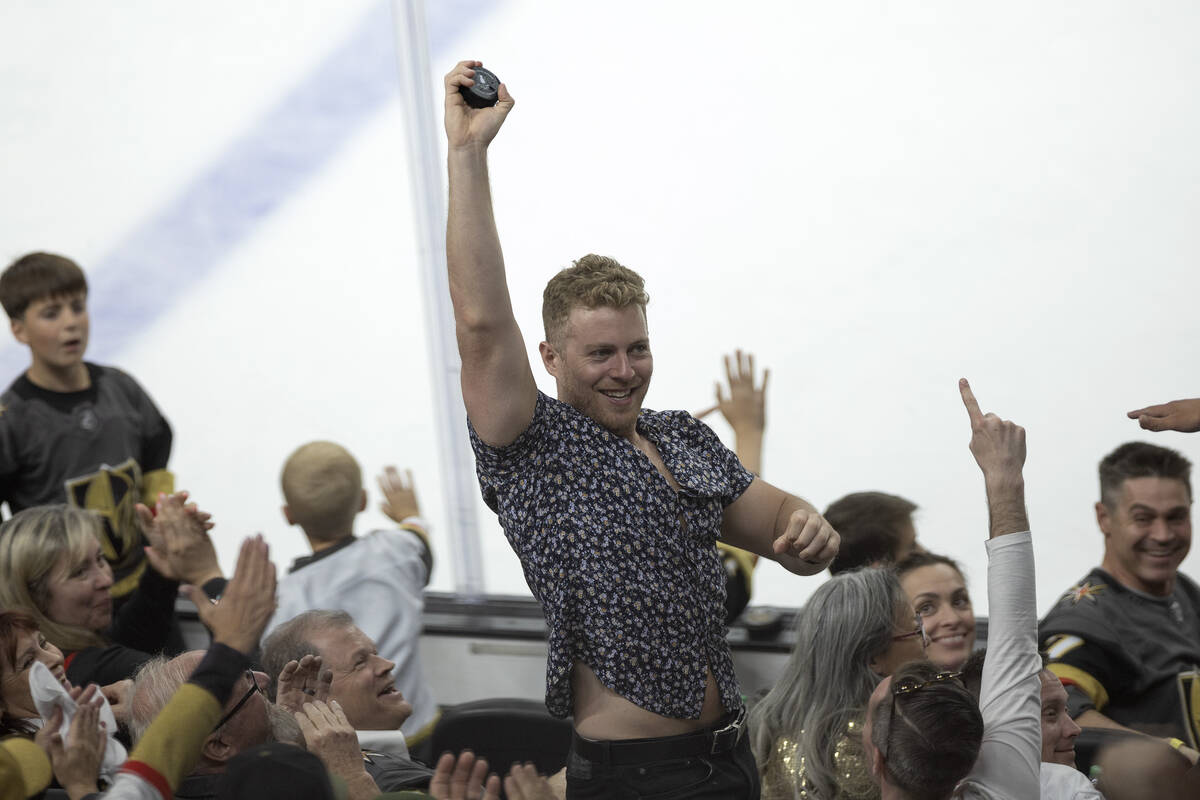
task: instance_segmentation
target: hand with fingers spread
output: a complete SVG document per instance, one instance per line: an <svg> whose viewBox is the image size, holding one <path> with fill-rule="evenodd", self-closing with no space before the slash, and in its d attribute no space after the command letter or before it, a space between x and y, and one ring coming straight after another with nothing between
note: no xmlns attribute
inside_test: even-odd
<svg viewBox="0 0 1200 800"><path fill-rule="evenodd" d="M243 541L234 574L230 580L220 601L212 604L200 587L192 585L182 587L197 608L199 618L212 633L214 642L220 642L249 656L254 652L265 628L275 610L276 572L274 564L270 560L268 546L260 534Z"/></svg>
<svg viewBox="0 0 1200 800"><path fill-rule="evenodd" d="M62 708L56 706L35 740L49 754L55 777L72 800L79 800L84 796L98 791L97 780L106 745L107 736L100 718L101 696L94 685L80 697L76 712L71 722L65 744L59 730L63 721Z"/></svg>
<svg viewBox="0 0 1200 800"><path fill-rule="evenodd" d="M381 505L382 512L398 524L410 517L420 517L420 509L415 492L415 486L411 469L405 469L405 475L401 476L396 467L389 465L382 474L378 476L378 483L385 500Z"/></svg>
<svg viewBox="0 0 1200 800"><path fill-rule="evenodd" d="M533 764L514 764L508 776L504 781L506 796L511 800L555 800L556 795L545 777L540 775Z"/></svg>
<svg viewBox="0 0 1200 800"><path fill-rule="evenodd" d="M470 750L464 750L456 757L450 753L444 753L437 762L429 787L429 796L443 800L498 800L500 792L500 780L498 776L488 777L488 763L485 759L477 758Z"/></svg>
<svg viewBox="0 0 1200 800"><path fill-rule="evenodd" d="M474 85L475 67L483 66L481 61L461 61L445 76L445 128L451 150L463 148L486 148L499 130L515 103L504 84L500 84L498 92L499 100L495 106L477 109L469 106L460 92L460 88Z"/></svg>
<svg viewBox="0 0 1200 800"><path fill-rule="evenodd" d="M765 429L765 397L770 370L764 370L761 386L756 386L756 369L754 356L739 349L732 356L728 355L724 357L728 388L727 396L720 383L715 384L716 404L694 415L699 419L719 410L735 433L737 455L747 469L757 474L761 473L762 442Z"/></svg>
<svg viewBox="0 0 1200 800"><path fill-rule="evenodd" d="M971 424L972 436L969 447L983 473L989 505L991 536L1027 531L1029 527L1024 500L1023 468L1026 457L1026 440L1023 428L992 413L983 414L966 378L959 381L960 393Z"/></svg>
<svg viewBox="0 0 1200 800"><path fill-rule="evenodd" d="M346 782L351 798L373 798L379 794L379 788L366 771L356 733L337 701L329 702L318 701L306 703L294 716L303 734L307 749L319 757L331 774L336 775Z"/></svg>
<svg viewBox="0 0 1200 800"><path fill-rule="evenodd" d="M1176 400L1127 412L1129 418L1137 420L1141 428L1151 431L1165 431L1169 430L1188 433L1200 432L1200 398Z"/></svg>
<svg viewBox="0 0 1200 800"><path fill-rule="evenodd" d="M293 712L300 712L305 704L316 701L327 702L333 677L332 670L322 668L322 656L309 654L302 657L299 661L291 660L282 669L277 679L276 705Z"/></svg>
<svg viewBox="0 0 1200 800"><path fill-rule="evenodd" d="M782 557L791 557L792 566L784 565L795 574L812 575L824 570L837 554L840 541L839 535L827 521L816 511L802 508L792 511L783 534L774 540L773 547L775 554Z"/></svg>
<svg viewBox="0 0 1200 800"><path fill-rule="evenodd" d="M716 404L696 414L699 419L719 410L736 433L741 431L761 433L765 428L765 393L770 374L770 369L764 369L761 386L756 386L755 356L737 349L733 355L726 355L724 359L728 387L728 396L719 382L715 384Z"/></svg>
<svg viewBox="0 0 1200 800"><path fill-rule="evenodd" d="M147 560L154 569L166 578L199 586L211 579L223 577L212 540L205 527L205 516L194 505L187 503L187 492L180 492L170 495L160 494L153 514L143 503L136 506L139 523L150 546L146 550Z"/></svg>

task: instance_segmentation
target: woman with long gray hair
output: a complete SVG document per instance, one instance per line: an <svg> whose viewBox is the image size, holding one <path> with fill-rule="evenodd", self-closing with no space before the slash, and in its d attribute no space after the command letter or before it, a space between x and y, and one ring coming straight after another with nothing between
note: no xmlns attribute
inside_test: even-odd
<svg viewBox="0 0 1200 800"><path fill-rule="evenodd" d="M773 689L751 710L749 719L753 751L761 773L763 800L783 800L787 798L855 799L880 797L862 756L861 720L870 695L881 680L906 661L923 658L924 634L895 575L889 569L867 568L835 575L819 588L796 617L797 640L784 673Z"/></svg>

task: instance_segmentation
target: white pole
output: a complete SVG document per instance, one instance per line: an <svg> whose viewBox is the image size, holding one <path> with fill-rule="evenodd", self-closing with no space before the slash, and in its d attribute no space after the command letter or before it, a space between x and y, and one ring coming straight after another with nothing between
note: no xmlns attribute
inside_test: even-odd
<svg viewBox="0 0 1200 800"><path fill-rule="evenodd" d="M474 459L467 436L466 417L459 382L460 369L448 283L445 248L444 166L439 156L438 138L440 125L431 91L432 86L423 0L392 0L398 61L406 124L414 208L416 217L426 314L429 322L429 340L435 415L440 453L439 460L457 592L474 602L483 599L484 587L476 501L479 491L474 472Z"/></svg>

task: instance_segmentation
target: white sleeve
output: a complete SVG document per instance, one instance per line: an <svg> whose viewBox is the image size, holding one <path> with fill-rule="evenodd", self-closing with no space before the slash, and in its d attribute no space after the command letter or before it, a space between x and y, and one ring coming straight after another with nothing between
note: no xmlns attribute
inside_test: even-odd
<svg viewBox="0 0 1200 800"><path fill-rule="evenodd" d="M1040 679L1041 663L1037 648L1037 624L1034 564L1031 533L1025 532L1000 536L987 541L988 567L989 625L980 701L984 730L979 759L961 787L966 797L1008 798L1037 798L1040 793L1041 728L1040 723Z"/></svg>
<svg viewBox="0 0 1200 800"><path fill-rule="evenodd" d="M1042 763L1040 767L1041 771L1041 800L1105 800L1104 796L1100 793L1086 776L1073 767L1055 763Z"/></svg>

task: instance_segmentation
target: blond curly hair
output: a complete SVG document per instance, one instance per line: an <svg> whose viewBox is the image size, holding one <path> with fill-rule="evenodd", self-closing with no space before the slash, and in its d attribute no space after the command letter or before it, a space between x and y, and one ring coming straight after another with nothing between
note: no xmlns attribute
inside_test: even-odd
<svg viewBox="0 0 1200 800"><path fill-rule="evenodd" d="M644 313L649 300L642 277L611 257L589 254L573 262L572 266L557 273L548 283L544 291L542 312L546 341L557 347L561 342L571 310L578 307L591 309L605 307L620 309L635 305Z"/></svg>

